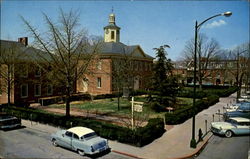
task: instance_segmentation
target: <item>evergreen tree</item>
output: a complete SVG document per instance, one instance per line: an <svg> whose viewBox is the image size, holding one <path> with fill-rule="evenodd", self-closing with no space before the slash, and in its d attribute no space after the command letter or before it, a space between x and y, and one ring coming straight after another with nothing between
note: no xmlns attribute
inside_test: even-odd
<svg viewBox="0 0 250 159"><path fill-rule="evenodd" d="M156 61L154 65L153 72L153 80L152 87L153 93L152 91L153 97L153 108L157 110L158 111L165 110L165 107L170 106L172 106L176 101L176 95L178 90L178 86L176 78L173 76L172 72L173 66L170 59L167 58L167 52L165 51L165 47L170 48L167 44L163 46L158 47L160 48L153 48L156 52Z"/></svg>

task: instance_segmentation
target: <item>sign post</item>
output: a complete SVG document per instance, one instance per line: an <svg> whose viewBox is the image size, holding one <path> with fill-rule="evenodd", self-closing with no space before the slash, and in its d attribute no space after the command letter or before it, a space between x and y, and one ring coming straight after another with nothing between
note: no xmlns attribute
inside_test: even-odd
<svg viewBox="0 0 250 159"><path fill-rule="evenodd" d="M137 112L142 112L143 110L143 104L145 103L141 102L136 102L134 101L134 97L132 97L132 99L131 104L132 102L131 106L131 110L132 116L131 121L132 129L134 129L134 111Z"/></svg>
<svg viewBox="0 0 250 159"><path fill-rule="evenodd" d="M132 115L131 123L132 127L132 131L134 128L134 97L132 97L132 105L131 107Z"/></svg>

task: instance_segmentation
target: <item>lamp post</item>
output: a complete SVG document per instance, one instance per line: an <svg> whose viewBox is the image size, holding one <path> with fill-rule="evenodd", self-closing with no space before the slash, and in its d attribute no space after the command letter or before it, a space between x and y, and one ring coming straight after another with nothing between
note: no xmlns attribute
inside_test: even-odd
<svg viewBox="0 0 250 159"><path fill-rule="evenodd" d="M237 89L237 93L236 102L238 102L239 97L241 93L241 86L240 82L241 82L239 79L239 59L241 54L249 50L246 50L239 52L239 49L237 52L237 68L236 72L237 70L236 75L236 79Z"/></svg>
<svg viewBox="0 0 250 159"><path fill-rule="evenodd" d="M194 79L192 80L194 80L193 84L194 82L193 93L193 108L195 107L196 93L196 70L197 56L196 58L197 54L197 37L199 29L201 26L202 25L206 22L211 19L219 16L223 16L228 17L232 15L232 12L224 12L226 13L217 14L206 19L199 24L198 23L196 20L195 27L195 42L194 46L195 44L194 53ZM192 125L192 138L190 143L190 147L195 148L196 148L195 131L195 112L193 112Z"/></svg>

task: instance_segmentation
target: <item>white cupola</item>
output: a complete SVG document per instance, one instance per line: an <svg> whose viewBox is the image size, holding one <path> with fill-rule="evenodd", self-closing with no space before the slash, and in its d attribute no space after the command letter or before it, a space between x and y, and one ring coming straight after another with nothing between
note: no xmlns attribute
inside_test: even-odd
<svg viewBox="0 0 250 159"><path fill-rule="evenodd" d="M109 25L105 26L104 29L104 42L120 42L120 27L116 26L115 21L115 14L113 13L112 12L109 16Z"/></svg>

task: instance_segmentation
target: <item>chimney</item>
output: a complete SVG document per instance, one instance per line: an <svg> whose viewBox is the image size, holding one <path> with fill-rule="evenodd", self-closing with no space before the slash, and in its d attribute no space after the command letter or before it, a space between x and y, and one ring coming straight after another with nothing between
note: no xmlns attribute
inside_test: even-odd
<svg viewBox="0 0 250 159"><path fill-rule="evenodd" d="M28 37L20 37L22 38L18 38L18 42L19 42L26 46L28 45Z"/></svg>

